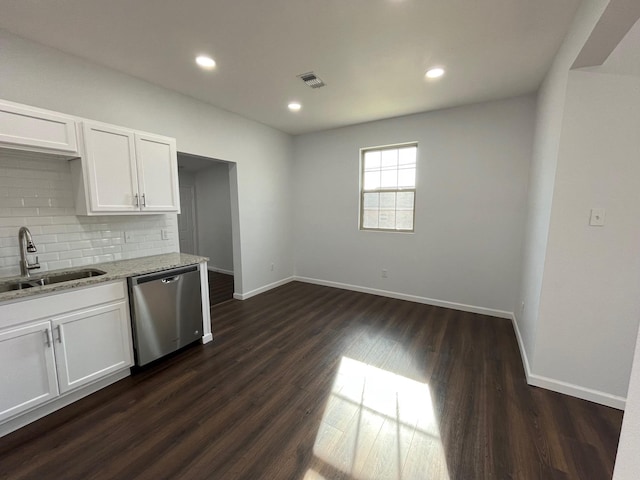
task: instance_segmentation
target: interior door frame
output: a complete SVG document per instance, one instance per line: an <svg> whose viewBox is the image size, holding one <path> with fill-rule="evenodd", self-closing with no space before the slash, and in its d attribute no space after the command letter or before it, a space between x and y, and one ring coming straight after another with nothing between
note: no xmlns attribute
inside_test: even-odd
<svg viewBox="0 0 640 480"><path fill-rule="evenodd" d="M199 255L198 233L198 225L197 212L196 197L195 192L196 186L188 184L179 185L179 190L178 194L180 195L180 189L189 189L190 193L190 201L188 206L184 205L181 205L181 209L189 208L191 210L193 222L192 239L194 247L194 254ZM179 229L178 231L178 238L179 236Z"/></svg>

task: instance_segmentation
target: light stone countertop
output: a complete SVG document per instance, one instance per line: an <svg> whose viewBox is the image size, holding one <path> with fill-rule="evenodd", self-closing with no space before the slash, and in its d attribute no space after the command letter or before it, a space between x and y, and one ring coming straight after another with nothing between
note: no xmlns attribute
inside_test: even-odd
<svg viewBox="0 0 640 480"><path fill-rule="evenodd" d="M107 282L183 266L198 264L210 260L206 257L180 253L163 254L111 262L100 263L72 268L56 270L33 274L31 278L35 280L41 277L92 269L104 271L103 275L41 286L32 287L20 290L14 290L0 293L0 303L7 301L12 301L36 295L55 292ZM18 280L25 280L24 277L15 276L0 278L0 285L14 282Z"/></svg>

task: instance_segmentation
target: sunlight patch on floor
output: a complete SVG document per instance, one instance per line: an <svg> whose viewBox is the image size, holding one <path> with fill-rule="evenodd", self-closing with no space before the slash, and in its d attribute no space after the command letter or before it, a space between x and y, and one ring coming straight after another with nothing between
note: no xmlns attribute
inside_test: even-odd
<svg viewBox="0 0 640 480"><path fill-rule="evenodd" d="M315 471L316 470L309 469L305 474L305 475L302 480L326 480L326 478Z"/></svg>
<svg viewBox="0 0 640 480"><path fill-rule="evenodd" d="M347 357L342 357L330 397L327 403L314 445L314 455L327 464L360 480L374 479L379 480L441 479L449 480L445 458L428 385Z"/></svg>

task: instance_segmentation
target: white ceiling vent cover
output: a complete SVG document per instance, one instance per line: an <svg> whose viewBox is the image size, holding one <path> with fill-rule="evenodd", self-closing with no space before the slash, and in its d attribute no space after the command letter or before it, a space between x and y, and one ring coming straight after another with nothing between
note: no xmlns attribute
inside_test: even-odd
<svg viewBox="0 0 640 480"><path fill-rule="evenodd" d="M325 86L324 82L312 72L301 74L297 76L302 79L304 83L312 88L319 88Z"/></svg>

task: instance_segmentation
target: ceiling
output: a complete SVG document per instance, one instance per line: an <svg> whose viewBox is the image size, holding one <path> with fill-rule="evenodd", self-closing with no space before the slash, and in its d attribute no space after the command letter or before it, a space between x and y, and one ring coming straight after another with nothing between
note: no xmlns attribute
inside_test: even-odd
<svg viewBox="0 0 640 480"><path fill-rule="evenodd" d="M574 62L571 68L578 68L598 66L610 61L610 56L614 50L621 50L619 44L625 39L628 44L629 31L634 27L637 33L638 25L634 26L640 17L640 2L636 0L610 0L583 47ZM631 55L636 58L635 64L638 66L637 55Z"/></svg>
<svg viewBox="0 0 640 480"><path fill-rule="evenodd" d="M182 0L178 2L150 0L0 0L0 28L185 94L292 134L297 134L385 118L536 92L581 0ZM214 71L204 71L195 65L194 56L205 52L218 62ZM313 90L296 76L313 70L327 85ZM423 73L433 65L443 66L447 73L439 80L426 80ZM295 100L303 104L300 113L289 113L286 104Z"/></svg>
<svg viewBox="0 0 640 480"><path fill-rule="evenodd" d="M599 71L608 73L640 77L640 55L637 54L640 52L640 19L632 27L606 60Z"/></svg>

